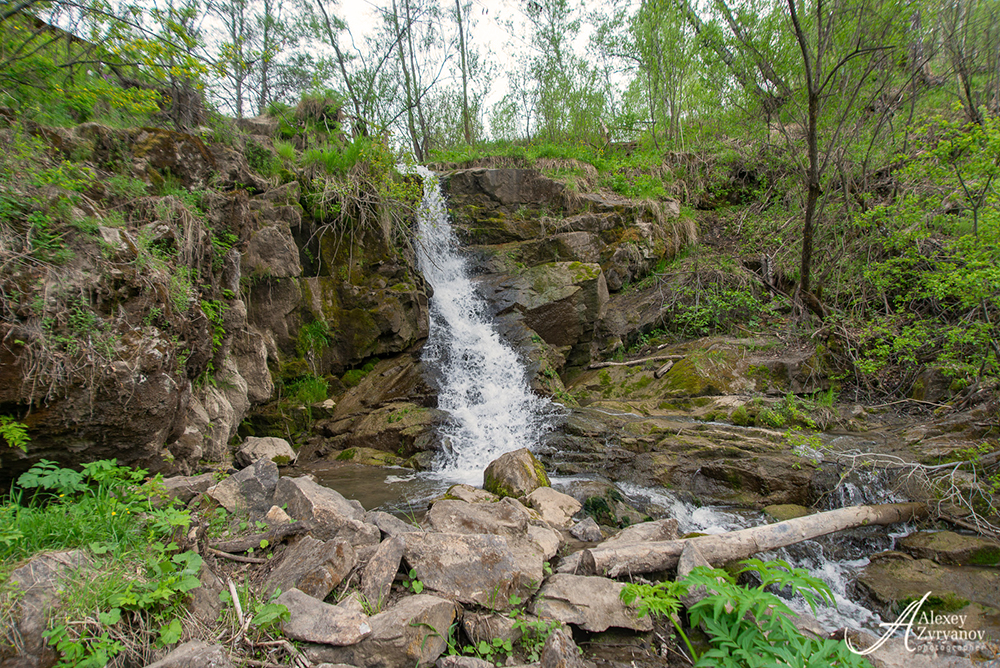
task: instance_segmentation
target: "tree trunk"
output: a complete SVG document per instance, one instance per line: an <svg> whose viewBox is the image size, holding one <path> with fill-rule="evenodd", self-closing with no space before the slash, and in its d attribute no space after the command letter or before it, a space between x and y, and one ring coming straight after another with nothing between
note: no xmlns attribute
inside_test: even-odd
<svg viewBox="0 0 1000 668"><path fill-rule="evenodd" d="M397 38L396 42L401 69L403 70L407 115L407 127L410 137L414 155L419 162L424 162L422 148L416 128L413 110L414 104L412 90L412 81L403 46L402 33L399 26L397 3L393 0L392 7L393 26L396 32ZM407 33L411 26L407 23Z"/></svg>
<svg viewBox="0 0 1000 668"><path fill-rule="evenodd" d="M462 109L464 137L467 145L472 145L472 132L469 114L468 99L468 82L466 48L461 6L461 0L456 0L456 14L459 31L462 80L462 95L463 105Z"/></svg>
<svg viewBox="0 0 1000 668"><path fill-rule="evenodd" d="M745 559L757 553L776 549L846 529L869 525L886 525L913 520L927 515L927 507L919 502L843 508L762 526L721 534L669 541L650 542L620 546L598 546L582 552L579 563L581 573L611 577L658 572L676 568L687 544L693 544L700 556L713 565L720 565L730 561Z"/></svg>

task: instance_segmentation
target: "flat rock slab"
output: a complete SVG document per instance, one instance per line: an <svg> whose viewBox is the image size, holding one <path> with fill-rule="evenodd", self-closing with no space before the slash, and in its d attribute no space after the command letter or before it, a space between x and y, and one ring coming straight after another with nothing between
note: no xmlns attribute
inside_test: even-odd
<svg viewBox="0 0 1000 668"><path fill-rule="evenodd" d="M573 524L572 516L582 509L582 504L573 497L557 491L549 487L540 487L526 496L527 503L541 515L542 519L557 528L570 528Z"/></svg>
<svg viewBox="0 0 1000 668"><path fill-rule="evenodd" d="M292 517L307 524L313 537L324 540L339 539L346 541L357 547L378 545L381 540L381 533L378 528L363 521L365 513L359 504L353 503L334 490L320 485L309 477L283 478L277 483L274 495L274 504L286 507L287 513Z"/></svg>
<svg viewBox="0 0 1000 668"><path fill-rule="evenodd" d="M302 649L307 658L315 663L326 662L347 664L361 668L429 668L447 648L448 631L456 616L456 605L450 601L426 593L405 598L391 608L368 619L373 631L370 635L355 645L340 647L316 644L306 645Z"/></svg>
<svg viewBox="0 0 1000 668"><path fill-rule="evenodd" d="M236 464L241 467L245 467L261 459L266 459L274 462L280 466L292 464L298 459L296 453L287 440L274 437L251 437L246 439L235 455Z"/></svg>
<svg viewBox="0 0 1000 668"><path fill-rule="evenodd" d="M428 588L460 602L479 605L493 610L506 611L511 608L510 597L515 594L522 600L527 599L537 581L532 574L534 570L520 562L504 537L484 534L434 533L413 533L405 536L405 560L416 573L418 579Z"/></svg>
<svg viewBox="0 0 1000 668"><path fill-rule="evenodd" d="M634 608L626 606L620 599L620 593L625 584L605 578L557 573L548 578L533 602L531 611L540 618L555 619L591 632L600 632L612 627L623 628L639 631L650 631L653 627L652 620L648 615L639 619Z"/></svg>
<svg viewBox="0 0 1000 668"><path fill-rule="evenodd" d="M373 632L368 617L347 608L327 604L295 588L281 594L275 601L289 608L290 619L282 624L282 631L288 636L297 640L340 646L356 644Z"/></svg>
<svg viewBox="0 0 1000 668"><path fill-rule="evenodd" d="M618 544L619 545L634 544L643 542L675 540L679 538L678 520L671 518L633 524L623 529L605 541L604 545Z"/></svg>
<svg viewBox="0 0 1000 668"><path fill-rule="evenodd" d="M233 668L234 664L228 658L222 645L211 645L199 639L182 644L162 659L150 665L145 668Z"/></svg>
<svg viewBox="0 0 1000 668"><path fill-rule="evenodd" d="M967 536L948 531L920 531L909 535L898 541L897 549L919 559L930 559L944 565L964 565L997 566L1000 562L1000 543L977 536Z"/></svg>
<svg viewBox="0 0 1000 668"><path fill-rule="evenodd" d="M398 571L404 552L404 540L400 537L392 537L382 542L361 573L361 593L370 606L377 610L381 609L384 603L388 598L393 580Z"/></svg>
<svg viewBox="0 0 1000 668"><path fill-rule="evenodd" d="M252 465L225 479L207 490L206 494L232 513L248 513L251 518L263 517L274 504L274 493L279 480L277 465L269 460L261 459Z"/></svg>
<svg viewBox="0 0 1000 668"><path fill-rule="evenodd" d="M321 541L305 535L297 542L286 550L279 565L269 574L264 584L264 591L271 592L279 589L283 592L296 588L306 594L321 601L342 581L358 562L354 548L347 541L337 540Z"/></svg>
<svg viewBox="0 0 1000 668"><path fill-rule="evenodd" d="M197 494L206 492L211 487L216 484L215 473L206 473L196 476L174 476L162 480L162 490L168 499L174 500L182 505L187 505Z"/></svg>

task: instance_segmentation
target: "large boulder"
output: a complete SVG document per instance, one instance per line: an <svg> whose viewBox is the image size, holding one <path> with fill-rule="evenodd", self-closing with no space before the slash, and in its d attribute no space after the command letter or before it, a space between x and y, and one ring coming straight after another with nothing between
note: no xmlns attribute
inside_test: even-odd
<svg viewBox="0 0 1000 668"><path fill-rule="evenodd" d="M570 528L573 524L572 516L582 509L582 504L573 497L557 491L549 487L539 487L526 496L526 502L541 515L542 519L552 526L559 528Z"/></svg>
<svg viewBox="0 0 1000 668"><path fill-rule="evenodd" d="M524 497L540 487L546 487L550 486L549 480L542 465L528 449L523 448L502 455L487 466L484 473L484 489L501 497Z"/></svg>
<svg viewBox="0 0 1000 668"><path fill-rule="evenodd" d="M304 536L283 553L280 564L266 577L263 591L270 592L277 590L288 591L294 588L318 600L323 600L334 588L340 584L357 563L356 552L350 544L342 540L319 541L309 536Z"/></svg>
<svg viewBox="0 0 1000 668"><path fill-rule="evenodd" d="M346 664L360 668L429 668L447 647L448 631L455 619L457 611L453 602L431 595L421 594L402 599L399 603L385 611L371 617L368 621L372 629L371 634L357 644L343 647L316 644L303 646L303 653L314 663L324 662Z"/></svg>
<svg viewBox="0 0 1000 668"><path fill-rule="evenodd" d="M289 516L306 523L312 536L321 540L338 539L344 540L356 547L377 545L381 539L381 534L378 528L363 521L365 515L364 510L349 501L336 491L320 485L307 476L298 478L282 478L277 484L274 496L274 504L286 507Z"/></svg>
<svg viewBox="0 0 1000 668"><path fill-rule="evenodd" d="M252 465L225 479L207 490L206 494L231 513L249 513L251 517L263 517L273 505L275 490L279 480L277 465L268 459L260 459Z"/></svg>
<svg viewBox="0 0 1000 668"><path fill-rule="evenodd" d="M284 634L296 640L339 646L356 644L371 633L372 629L366 616L339 606L329 605L297 589L292 588L278 596L276 603L287 606L289 613L289 619L282 623L282 630Z"/></svg>
<svg viewBox="0 0 1000 668"><path fill-rule="evenodd" d="M562 622L574 625L591 632L600 632L612 627L623 628L639 631L650 631L654 627L650 616L639 617L635 609L624 604L619 597L624 584L606 578L556 573L548 578L536 597L531 607L532 612L542 618L556 619Z"/></svg>
<svg viewBox="0 0 1000 668"><path fill-rule="evenodd" d="M502 536L479 534L436 533L412 533L405 536L405 560L425 587L457 601L500 611L508 611L512 606L510 601L513 594L523 601L528 598L537 584L537 569L532 565L525 565L510 548L506 539Z"/></svg>
<svg viewBox="0 0 1000 668"><path fill-rule="evenodd" d="M237 451L235 457L236 464L243 468L261 459L266 459L272 461L281 466L293 464L298 456L286 440L274 437L257 437L249 436Z"/></svg>

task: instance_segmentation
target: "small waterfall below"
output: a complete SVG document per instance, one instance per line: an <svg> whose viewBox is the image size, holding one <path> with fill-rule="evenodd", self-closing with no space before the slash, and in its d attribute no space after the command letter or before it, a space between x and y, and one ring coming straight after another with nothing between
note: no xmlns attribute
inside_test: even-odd
<svg viewBox="0 0 1000 668"><path fill-rule="evenodd" d="M430 331L422 360L439 382L438 407L451 417L441 432L446 446L438 462L438 473L447 479L482 486L484 469L493 459L506 452L536 445L548 426L547 418L555 409L550 402L533 394L526 379L525 365L515 350L502 341L491 320L488 307L469 278L465 261L456 251L459 243L452 231L446 205L435 174L419 165L412 170L424 179L424 195L418 214L417 254L419 267L433 290L430 306Z"/></svg>

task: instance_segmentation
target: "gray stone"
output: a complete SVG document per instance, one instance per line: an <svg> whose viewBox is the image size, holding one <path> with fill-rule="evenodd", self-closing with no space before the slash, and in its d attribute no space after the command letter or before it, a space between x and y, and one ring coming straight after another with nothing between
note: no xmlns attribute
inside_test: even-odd
<svg viewBox="0 0 1000 668"><path fill-rule="evenodd" d="M496 638L506 641L514 642L521 637L521 633L516 629L514 620L508 616L497 613L491 613L487 614L467 611L462 616L462 628L467 638L474 644L484 641L489 642Z"/></svg>
<svg viewBox="0 0 1000 668"><path fill-rule="evenodd" d="M412 524L383 511L370 511L365 514L364 521L369 524L377 526L385 536L396 536L402 534L423 531L419 526Z"/></svg>
<svg viewBox="0 0 1000 668"><path fill-rule="evenodd" d="M536 510L547 523L558 528L570 528L573 523L572 516L582 509L582 504L573 497L557 491L549 487L540 487L527 495L526 499L530 507Z"/></svg>
<svg viewBox="0 0 1000 668"><path fill-rule="evenodd" d="M216 483L214 472L195 476L174 476L162 480L162 493L169 499L173 500L182 505L186 505L198 494L205 492Z"/></svg>
<svg viewBox="0 0 1000 668"><path fill-rule="evenodd" d="M327 604L297 589L292 589L281 594L275 601L289 608L290 619L282 624L282 632L297 640L340 646L356 644L373 632L367 616L341 607Z"/></svg>
<svg viewBox="0 0 1000 668"><path fill-rule="evenodd" d="M570 529L570 534L579 540L586 542L597 542L603 540L603 534L599 526L593 518L588 517L579 522Z"/></svg>
<svg viewBox="0 0 1000 668"><path fill-rule="evenodd" d="M264 516L263 521L272 527L293 522L289 515L281 508L277 506L272 506Z"/></svg>
<svg viewBox="0 0 1000 668"><path fill-rule="evenodd" d="M70 574L89 565L90 561L85 552L81 550L45 553L37 556L26 564L11 573L9 583L24 593L16 600L13 617L20 640L21 657L31 665L51 665L55 662L56 656L53 649L49 647L42 635L48 628L48 619L50 612L59 602L60 582Z"/></svg>
<svg viewBox="0 0 1000 668"><path fill-rule="evenodd" d="M491 503L499 500L498 496L482 489L465 484L458 484L449 488L445 494L445 498L452 498L472 503Z"/></svg>
<svg viewBox="0 0 1000 668"><path fill-rule="evenodd" d="M559 628L551 632L544 645L541 653L540 662L541 668L586 668L587 664L583 659L580 652L571 635L566 629Z"/></svg>
<svg viewBox="0 0 1000 668"><path fill-rule="evenodd" d="M528 568L515 556L504 537L495 535L444 533L415 533L405 536L405 559L424 586L452 599L500 611L510 610L509 598L515 593L522 601L529 597L537 580L532 575L533 567Z"/></svg>
<svg viewBox="0 0 1000 668"><path fill-rule="evenodd" d="M502 497L523 497L540 487L550 486L549 481L542 465L527 448L523 448L502 455L488 465L484 473L484 488L488 491Z"/></svg>
<svg viewBox="0 0 1000 668"><path fill-rule="evenodd" d="M162 659L145 667L147 668L234 668L221 645L211 645L201 640L195 640L183 644L179 646Z"/></svg>
<svg viewBox="0 0 1000 668"><path fill-rule="evenodd" d="M435 664L436 668L495 668L494 664L479 658L470 656L450 655L439 658Z"/></svg>
<svg viewBox="0 0 1000 668"><path fill-rule="evenodd" d="M194 617L204 625L211 626L216 622L222 609L222 603L219 597L224 587L222 580L209 568L207 564L203 563L199 575L201 586L191 590L191 600L189 604L189 609Z"/></svg>
<svg viewBox="0 0 1000 668"><path fill-rule="evenodd" d="M380 610L388 598L392 583L399 569L404 550L403 540L399 537L392 537L382 542L363 570L361 576L361 593L369 605L376 610Z"/></svg>
<svg viewBox="0 0 1000 668"><path fill-rule="evenodd" d="M600 632L612 627L624 628L639 631L650 631L653 627L652 620L648 615L639 619L635 610L622 603L620 593L625 584L605 578L557 573L549 577L537 595L531 607L532 612L542 618L556 619L592 632Z"/></svg>
<svg viewBox="0 0 1000 668"><path fill-rule="evenodd" d="M373 632L358 644L342 647L336 647L328 645L306 645L302 649L307 658L314 662L346 663L361 668L429 668L446 649L448 630L456 617L456 608L453 602L435 596L421 594L405 598L391 608L368 619Z"/></svg>
<svg viewBox="0 0 1000 668"><path fill-rule="evenodd" d="M274 497L275 504L285 506L290 517L306 522L312 536L324 540L337 538L348 542L357 547L376 545L381 541L381 533L377 527L363 522L364 511L334 490L320 485L307 476L298 478L283 478L278 482Z"/></svg>
<svg viewBox="0 0 1000 668"><path fill-rule="evenodd" d="M279 565L269 574L264 584L264 590L269 593L279 589L284 592L295 588L319 600L323 600L336 586L340 584L357 563L355 551L350 544L342 540L319 541L309 536L305 536L286 550Z"/></svg>
<svg viewBox="0 0 1000 668"><path fill-rule="evenodd" d="M276 464L267 459L261 459L249 467L223 480L207 490L206 494L232 513L248 513L252 517L263 517L274 503L274 495L279 476Z"/></svg>
<svg viewBox="0 0 1000 668"><path fill-rule="evenodd" d="M235 461L238 467L246 467L260 459L270 460L281 466L292 464L297 460L297 454L286 440L274 437L251 437L246 439L235 455Z"/></svg>
<svg viewBox="0 0 1000 668"><path fill-rule="evenodd" d="M679 538L678 520L669 518L636 524L629 526L607 539L604 544L616 544L623 545L643 542L675 540Z"/></svg>

